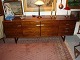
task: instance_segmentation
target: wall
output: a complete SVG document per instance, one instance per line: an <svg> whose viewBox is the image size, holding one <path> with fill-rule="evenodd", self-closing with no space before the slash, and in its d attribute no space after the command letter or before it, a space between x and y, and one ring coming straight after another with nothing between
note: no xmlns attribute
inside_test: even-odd
<svg viewBox="0 0 80 60"><path fill-rule="evenodd" d="M62 3L64 5L64 8L63 9L60 9L58 7L61 1L61 0L57 0L57 4L56 4L57 6L56 7L57 7L57 13L56 13L57 15L66 15L67 14L67 11L66 10L64 10L66 4L66 0L62 0ZM25 12L23 11L23 14L27 16L30 15L31 17L32 15L38 15L38 12ZM77 27L75 28L74 34L77 34L78 28L79 27L79 24L80 22L77 22L75 27ZM41 12L41 15L51 15L51 12L50 11ZM72 9L68 11L68 15L70 15L71 11L80 11L80 9ZM23 0L21 0L22 1L22 6L23 6ZM54 11L53 11L53 15L54 15ZM2 0L3 2L4 0ZM78 35L80 37L80 35ZM23 8L24 11L24 8ZM19 1L20 1L20 0Z"/></svg>
<svg viewBox="0 0 80 60"><path fill-rule="evenodd" d="M67 14L66 10L62 9L60 10L58 7L59 3L60 5L61 0L57 0L57 5L56 3L57 7L57 15L66 15ZM24 12L24 15L38 15L38 12ZM49 11L44 11L46 12L41 12L41 15L51 15L51 12ZM66 0L63 0L62 2L65 8ZM53 10L53 14L54 16L54 12Z"/></svg>
<svg viewBox="0 0 80 60"><path fill-rule="evenodd" d="M64 8L63 9L59 9L58 7L61 1L61 0L57 0L57 5L56 3L57 7L56 5L57 9L57 13L55 14L60 15L66 15L67 13L66 9L65 11L64 9L66 4L66 0L62 0L62 4L64 5ZM24 12L24 15L38 15L38 12ZM51 15L51 12L50 11L46 11L44 12L40 12L42 16L43 15ZM80 11L80 9L72 9L68 11L69 16L70 14L70 12L73 11ZM53 10L53 14L54 16L54 12ZM22 2L23 2L23 1L22 0Z"/></svg>

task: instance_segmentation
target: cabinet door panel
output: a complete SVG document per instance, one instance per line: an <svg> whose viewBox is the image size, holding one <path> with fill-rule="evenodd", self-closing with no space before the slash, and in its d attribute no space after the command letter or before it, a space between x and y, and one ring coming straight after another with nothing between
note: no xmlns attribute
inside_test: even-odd
<svg viewBox="0 0 80 60"><path fill-rule="evenodd" d="M4 29L4 31L6 35L6 37L18 37L22 36L22 33L21 22L5 22L3 23Z"/></svg>
<svg viewBox="0 0 80 60"><path fill-rule="evenodd" d="M58 34L59 22L57 21L51 20L53 21L49 20L51 21L41 21L41 24L44 26L41 26L41 36L57 36Z"/></svg>
<svg viewBox="0 0 80 60"><path fill-rule="evenodd" d="M49 28L43 27L41 27L41 36L57 36L58 34L58 28L54 28L48 27Z"/></svg>
<svg viewBox="0 0 80 60"><path fill-rule="evenodd" d="M18 29L19 30L15 30L13 29L11 30L12 29L9 30L5 32L7 38L8 37L22 37L22 31Z"/></svg>
<svg viewBox="0 0 80 60"><path fill-rule="evenodd" d="M23 36L26 37L40 37L40 22L30 21L25 21L27 22L23 21L22 24L23 29L22 27L23 31Z"/></svg>

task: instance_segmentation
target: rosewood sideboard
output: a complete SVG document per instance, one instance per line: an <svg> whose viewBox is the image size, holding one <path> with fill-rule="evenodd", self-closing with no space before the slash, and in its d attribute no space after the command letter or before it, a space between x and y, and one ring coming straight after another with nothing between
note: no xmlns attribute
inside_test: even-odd
<svg viewBox="0 0 80 60"><path fill-rule="evenodd" d="M53 17L52 19L50 16L42 16L42 18L32 17L33 16L19 17L15 17L12 21L8 20L4 20L3 23L4 30L5 36L6 37L11 38L15 38L15 42L17 43L18 38L19 38L23 37L21 38L25 37L44 37L57 36L61 36L64 42L65 40L65 36L69 35L73 35L74 33L75 26L77 19L74 17L66 17L63 15L59 15L61 16L56 16L56 18Z"/></svg>

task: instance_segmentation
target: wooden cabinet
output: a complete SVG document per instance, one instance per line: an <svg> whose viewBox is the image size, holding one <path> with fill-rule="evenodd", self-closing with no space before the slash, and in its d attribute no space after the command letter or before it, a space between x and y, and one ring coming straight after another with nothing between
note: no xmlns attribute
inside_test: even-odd
<svg viewBox="0 0 80 60"><path fill-rule="evenodd" d="M18 38L21 37L43 37L56 36L60 36L73 35L75 27L75 26L77 19L75 17L71 18L70 17L68 18L67 16L67 18L64 16L57 16L56 20L55 18L48 17L50 16L46 17L48 16L44 17L43 15L43 17L39 19L35 17L30 17L32 16L28 17L27 17L23 19L21 19L18 17L19 18L14 18L12 21L6 20L3 21L4 31L4 32L7 38L8 37Z"/></svg>

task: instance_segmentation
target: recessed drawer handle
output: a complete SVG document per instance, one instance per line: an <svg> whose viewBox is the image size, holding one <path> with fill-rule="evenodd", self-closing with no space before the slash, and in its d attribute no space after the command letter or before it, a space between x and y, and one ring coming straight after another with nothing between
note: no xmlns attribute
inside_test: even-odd
<svg viewBox="0 0 80 60"><path fill-rule="evenodd" d="M65 24L68 25L70 24Z"/></svg>
<svg viewBox="0 0 80 60"><path fill-rule="evenodd" d="M44 26L44 24L40 24L42 25L35 25L38 26Z"/></svg>
<svg viewBox="0 0 80 60"><path fill-rule="evenodd" d="M39 26L41 25L37 25L35 26Z"/></svg>

